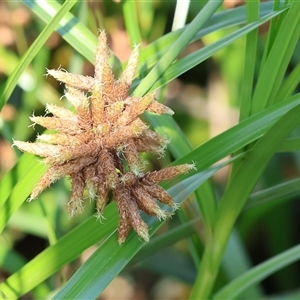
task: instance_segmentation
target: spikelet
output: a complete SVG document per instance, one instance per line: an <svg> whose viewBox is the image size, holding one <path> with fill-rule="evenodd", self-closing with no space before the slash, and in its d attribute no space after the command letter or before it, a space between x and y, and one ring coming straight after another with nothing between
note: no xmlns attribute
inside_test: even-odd
<svg viewBox="0 0 300 300"><path fill-rule="evenodd" d="M160 136L149 128L140 117L145 112L150 112L158 114L174 114L171 109L155 100L155 93L149 93L142 97L131 97L128 93L136 72L138 63L139 47L134 48L127 65L119 79L115 81L112 69L108 63L109 53L105 31L100 31L98 38L98 45L95 57L95 73L93 77L72 74L62 69L54 70L47 70L47 74L66 84L65 98L74 106L74 111L48 103L45 110L53 116L30 116L32 122L55 131L52 133L39 135L35 143L14 141L14 145L23 151L32 153L42 157L49 168L36 185L31 194L29 200L33 200L46 188L56 181L65 176L70 176L72 188L70 200L67 205L70 217L83 212L85 194L91 201L95 201L96 215L98 219L102 220L104 210L111 193L117 204L120 217L118 229L118 243L123 244L132 227L145 241L149 240L148 229L147 225L140 216L140 210L159 219L165 219L172 214L160 208L157 202L170 206L175 210L178 206L174 202L171 196L157 184L190 170L194 165L183 165L143 174L145 161L141 159L140 152L154 153L163 156L168 140Z"/></svg>

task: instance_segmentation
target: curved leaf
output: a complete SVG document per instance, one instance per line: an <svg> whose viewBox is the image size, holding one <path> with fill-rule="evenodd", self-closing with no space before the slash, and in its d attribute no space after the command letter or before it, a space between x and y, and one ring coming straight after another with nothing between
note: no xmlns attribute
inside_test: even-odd
<svg viewBox="0 0 300 300"><path fill-rule="evenodd" d="M300 260L300 245L297 245L267 260L253 268L241 276L231 282L219 291L213 295L213 299L233 299L237 297L248 288L260 282L265 279L272 274L281 269L296 261Z"/></svg>

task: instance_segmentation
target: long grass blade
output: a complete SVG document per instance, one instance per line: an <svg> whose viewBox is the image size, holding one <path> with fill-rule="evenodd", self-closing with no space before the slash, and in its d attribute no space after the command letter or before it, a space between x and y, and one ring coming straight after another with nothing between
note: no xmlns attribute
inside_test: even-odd
<svg viewBox="0 0 300 300"><path fill-rule="evenodd" d="M7 80L5 85L3 89L0 93L1 94L0 103L0 111L5 103L6 103L14 89L21 75L36 55L40 49L45 43L52 33L60 21L65 15L73 6L77 1L73 1L67 0L61 7L57 12L53 18L34 42L22 57L16 68Z"/></svg>
<svg viewBox="0 0 300 300"><path fill-rule="evenodd" d="M260 282L272 274L281 269L296 261L300 260L300 245L297 245L267 260L246 272L246 273L234 280L227 285L216 293L214 294L213 299L232 299L236 298L243 292L248 288Z"/></svg>

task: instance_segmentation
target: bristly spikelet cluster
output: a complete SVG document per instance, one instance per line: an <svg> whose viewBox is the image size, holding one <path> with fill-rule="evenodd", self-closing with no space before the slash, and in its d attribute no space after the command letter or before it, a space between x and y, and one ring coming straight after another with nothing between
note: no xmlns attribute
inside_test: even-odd
<svg viewBox="0 0 300 300"><path fill-rule="evenodd" d="M139 214L140 209L151 216L156 216L160 219L166 219L170 214L158 206L155 199L176 209L177 207L168 193L158 185L162 181L170 179L191 169L193 165L182 165L144 174L143 169L144 163L139 156L139 152L149 152L162 155L167 141L149 128L139 117L145 111L161 114L173 114L172 110L156 101L153 93L148 94L141 98L128 96L128 92L135 74L138 61L138 47L134 48L126 68L119 79L115 80L110 66L108 62L109 53L105 32L101 30L98 40L98 45L95 57L95 76L91 77L72 74L60 69L56 70L48 70L48 74L66 84L65 98L74 106L76 113L62 107L48 104L45 110L53 116L31 116L32 121L48 129L54 130L54 133L40 135L35 143L17 141L13 142L20 150L32 153L43 157L49 168L33 189L29 200L36 198L43 190L59 179L65 176L70 176L72 187L71 196L68 206L70 216L83 211L84 190L91 199L96 201L97 216L101 217L108 200L109 191L112 191L113 197L117 204L120 217L118 232L118 240L120 244L124 242L131 227L145 240L148 241L148 227Z"/></svg>

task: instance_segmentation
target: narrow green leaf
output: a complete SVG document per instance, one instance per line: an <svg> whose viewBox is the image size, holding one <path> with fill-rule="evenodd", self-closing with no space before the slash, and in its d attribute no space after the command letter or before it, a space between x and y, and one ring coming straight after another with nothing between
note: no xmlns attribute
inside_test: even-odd
<svg viewBox="0 0 300 300"><path fill-rule="evenodd" d="M293 93L296 89L300 81L300 63L298 63L287 77L283 82L277 95L275 101L275 103L280 101L283 99L284 99L293 94Z"/></svg>
<svg viewBox="0 0 300 300"><path fill-rule="evenodd" d="M72 13L68 12L68 13L64 15L61 21L57 24L55 28L62 37L75 49L91 62L93 62L94 58L94 54L96 50L97 40L96 35L91 32L87 27L76 18L74 17ZM58 1L48 1L44 2L35 0L22 0L30 9L34 13L47 24L51 21L54 16L61 8L61 6ZM75 0L73 4L76 4Z"/></svg>
<svg viewBox="0 0 300 300"><path fill-rule="evenodd" d="M0 232L2 232L11 216L24 202L43 173L45 172L46 168L38 162L38 159L33 156L29 154L24 154L18 164L8 173L5 176L0 182L1 198L0 198L2 206L0 212Z"/></svg>
<svg viewBox="0 0 300 300"><path fill-rule="evenodd" d="M277 97L278 93L278 92L281 88L283 80L287 71L288 66L290 65L291 59L298 43L299 42L300 34L300 14L295 15L291 15L288 13L286 17L289 18L295 18L295 22L292 23L293 27L289 27L289 31L294 29L294 31L288 43L288 46L279 67L277 75L275 80L274 85L271 91L268 103L269 106L276 102L275 100L277 99L277 101L281 101L285 98L279 98ZM300 9L300 5L296 6L297 7L291 6L290 10L295 9L293 10L297 11ZM286 39L282 39L281 43L282 42L283 42L287 43ZM279 29L283 30L283 26ZM296 21L298 18L298 24ZM276 44L274 44L274 47L276 47ZM278 35L278 37L280 33L279 31ZM295 25L294 27L294 23L296 23Z"/></svg>
<svg viewBox="0 0 300 300"><path fill-rule="evenodd" d="M253 85L255 66L257 55L256 56L257 49L258 31L258 27L247 34L246 42L245 61L243 76L241 87L241 91L239 99L240 99L240 120L247 118L250 114ZM257 20L259 16L259 1L249 1L245 4L247 4L247 20L249 23Z"/></svg>
<svg viewBox="0 0 300 300"><path fill-rule="evenodd" d="M246 212L251 209L269 203L273 201L285 199L288 197L292 197L300 194L300 178L296 178L279 184L263 190L253 193L249 198L242 212Z"/></svg>
<svg viewBox="0 0 300 300"><path fill-rule="evenodd" d="M300 259L300 245L297 245L267 260L248 271L244 274L231 282L219 291L214 295L213 299L232 299L236 298L249 287L260 282L272 274L279 270Z"/></svg>
<svg viewBox="0 0 300 300"><path fill-rule="evenodd" d="M140 44L142 41L141 33L139 28L140 28L137 15L137 2L133 1L123 0L125 1L122 1L123 14L125 23L126 30L129 35L131 45Z"/></svg>
<svg viewBox="0 0 300 300"><path fill-rule="evenodd" d="M65 15L73 6L77 2L73 0L66 0L57 13L30 47L23 56L17 66L13 72L7 80L5 85L1 91L0 106L0 110L2 109L3 105L7 102L21 75L27 67L50 36L59 22Z"/></svg>
<svg viewBox="0 0 300 300"><path fill-rule="evenodd" d="M5 203L12 191L12 190L17 183L19 178L25 177L27 172L34 164L38 164L38 163L34 156L29 154L27 155L22 155L19 159L17 164L8 172L4 175L0 182L1 197L0 198L0 207L2 210L2 207ZM26 194L25 198L28 196Z"/></svg>
<svg viewBox="0 0 300 300"><path fill-rule="evenodd" d="M287 12L284 13L276 19L272 19L270 22L269 30L268 31L266 43L261 62L259 73L260 74L265 64L267 58L274 42L275 38L277 34L278 28L280 28L280 26L282 19L284 19ZM272 3L273 9L271 10L275 11L279 9L280 7L280 2L276 0L269 3Z"/></svg>

